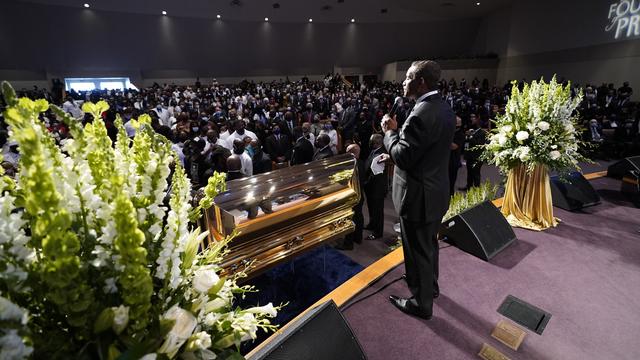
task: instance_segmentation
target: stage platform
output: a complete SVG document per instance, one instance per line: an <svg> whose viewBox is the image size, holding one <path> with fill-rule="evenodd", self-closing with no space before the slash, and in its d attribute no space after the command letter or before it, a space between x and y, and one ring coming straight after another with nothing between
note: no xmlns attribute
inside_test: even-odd
<svg viewBox="0 0 640 360"><path fill-rule="evenodd" d="M558 227L544 232L515 229L519 240L488 263L484 262L445 244L441 244L441 295L435 302L433 319L426 321L403 314L388 302L389 294L408 296L409 292L400 277L404 272L401 248L376 261L320 300L315 305L331 299L338 304L355 333L369 359L476 359L483 343L490 344L512 359L640 359L640 343L636 340L640 334L640 209L636 208L619 193L619 180L604 178L603 171L586 175L602 198L602 204L572 213L555 208L555 215L563 221ZM505 318L496 311L507 295L513 295L553 314L542 336L528 331L523 344L516 353L490 336L497 322Z"/></svg>
<svg viewBox="0 0 640 360"><path fill-rule="evenodd" d="M487 263L464 253L453 247L442 248L440 258L440 297L435 301L433 318L428 321L403 314L389 303L388 295L410 296L403 281L395 281L405 272L402 265L396 267L341 307L369 359L476 359L483 343L488 343L512 359L640 359L640 209L636 208L619 193L620 181L607 178L597 178L590 181L602 198L602 204L572 213L555 208L555 215L563 221L558 227L542 232L515 229L519 240ZM523 344L516 353L490 336L497 322L504 318L496 311L507 295L513 295L552 314L550 321L542 335L528 331ZM359 301L389 283L393 283L375 295Z"/></svg>

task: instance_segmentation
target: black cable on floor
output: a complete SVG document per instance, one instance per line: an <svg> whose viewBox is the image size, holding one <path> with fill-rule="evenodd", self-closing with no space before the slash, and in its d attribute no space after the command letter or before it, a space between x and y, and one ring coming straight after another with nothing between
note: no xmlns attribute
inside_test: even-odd
<svg viewBox="0 0 640 360"><path fill-rule="evenodd" d="M367 295L343 306L339 308L343 312L350 308L350 307L367 299L379 293L386 288L391 285L398 281L403 279L403 277L400 277L386 284L379 289ZM382 279L384 275L379 278L368 284L368 288L372 286ZM390 269L387 273L388 273L396 269L396 268L401 265L405 263L403 262ZM450 244L443 246L439 247L439 251L440 250L453 246Z"/></svg>
<svg viewBox="0 0 640 360"><path fill-rule="evenodd" d="M342 306L340 309L341 311L345 311L352 306L371 297L372 296L377 294L391 285L398 281L404 279L401 277L399 277L381 287L381 288L363 297L352 302ZM371 287L384 277L385 276L383 276L372 282L373 283L368 284L368 287ZM403 264L404 263L402 263L395 266L390 270L388 271L390 272L394 270L399 266Z"/></svg>

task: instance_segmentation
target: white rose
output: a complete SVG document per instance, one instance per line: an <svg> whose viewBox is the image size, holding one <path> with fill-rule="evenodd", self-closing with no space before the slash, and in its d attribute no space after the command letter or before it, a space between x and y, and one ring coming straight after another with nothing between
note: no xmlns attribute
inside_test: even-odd
<svg viewBox="0 0 640 360"><path fill-rule="evenodd" d="M556 145L552 145L551 148L552 149L554 150L558 148L558 146Z"/></svg>
<svg viewBox="0 0 640 360"><path fill-rule="evenodd" d="M570 133L573 133L575 129L574 130L574 126L570 123L569 123L565 125L565 130Z"/></svg>
<svg viewBox="0 0 640 360"><path fill-rule="evenodd" d="M525 161L528 160L530 151L530 148L525 146L526 147L521 147L518 149L519 154L519 158L521 161Z"/></svg>
<svg viewBox="0 0 640 360"><path fill-rule="evenodd" d="M550 158L553 160L558 160L556 159L560 158L561 154L559 151L555 150L550 152Z"/></svg>
<svg viewBox="0 0 640 360"><path fill-rule="evenodd" d="M163 317L163 319L170 320L174 320L175 322L172 328L166 336L166 338L162 346L158 349L158 353L164 353L170 358L174 357L180 348L189 338L197 325L197 319L188 311L181 308L176 305L167 311Z"/></svg>
<svg viewBox="0 0 640 360"><path fill-rule="evenodd" d="M187 345L187 350L192 351L208 349L212 344L211 336L207 332L201 331L191 336Z"/></svg>
<svg viewBox="0 0 640 360"><path fill-rule="evenodd" d="M217 274L214 270L210 269L200 269L196 270L193 281L193 288L200 293L207 293L214 285L218 283L219 279Z"/></svg>
<svg viewBox="0 0 640 360"><path fill-rule="evenodd" d="M250 313L259 314L265 314L269 316L270 317L274 317L277 315L277 311L273 305L272 303L267 304L267 305L259 307L253 307L246 310L245 311Z"/></svg>
<svg viewBox="0 0 640 360"><path fill-rule="evenodd" d="M113 329L116 334L120 334L126 327L128 323L129 317L129 307L122 305L118 307L113 307L111 308L113 312L114 316L112 326Z"/></svg>
<svg viewBox="0 0 640 360"><path fill-rule="evenodd" d="M525 131L519 131L516 135L516 139L520 142L521 142L529 138L529 133Z"/></svg>
<svg viewBox="0 0 640 360"><path fill-rule="evenodd" d="M497 137L498 143L499 145L504 146L506 143L508 139L506 138L508 137L503 134L498 134L498 139Z"/></svg>
<svg viewBox="0 0 640 360"><path fill-rule="evenodd" d="M548 122L544 121L540 121L538 124L538 128L540 128L540 130L545 131L549 129L550 125Z"/></svg>
<svg viewBox="0 0 640 360"><path fill-rule="evenodd" d="M500 128L500 131L507 134L511 132L513 129L514 128L510 125L504 125L504 126Z"/></svg>

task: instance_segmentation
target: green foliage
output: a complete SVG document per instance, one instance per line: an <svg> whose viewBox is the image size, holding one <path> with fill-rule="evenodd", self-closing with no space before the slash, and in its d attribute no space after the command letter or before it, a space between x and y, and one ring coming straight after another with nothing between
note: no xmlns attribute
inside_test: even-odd
<svg viewBox="0 0 640 360"><path fill-rule="evenodd" d="M498 188L498 186L491 183L491 182L487 180L479 186L470 188L466 193L456 192L451 198L449 208L443 219L444 222L461 213L483 202L492 200L495 198Z"/></svg>
<svg viewBox="0 0 640 360"><path fill-rule="evenodd" d="M0 283L0 309L7 320L5 310L15 314L10 321L1 321L0 338L9 339L22 357L61 359L136 359L156 352L159 358L171 358L187 352L195 358L237 356L240 342L255 337L257 329L274 330L268 319L273 317L277 307L242 309L233 307L234 295L253 290L235 283L242 274L218 279L220 261L232 236L205 249L198 249L207 232L202 233L189 222L211 205L214 197L225 188L225 174L214 174L205 190L205 197L195 211L191 211L191 187L183 168L177 164L170 180L171 167L175 155L168 140L153 131L148 115L130 121L136 130L135 139L128 139L119 115L116 120L118 135L115 144L109 138L102 115L109 107L106 102L84 103L83 110L93 116L93 122L83 127L59 108L42 100L17 99L9 83L2 83L3 93L8 105L4 113L7 124L11 126L10 138L18 143L20 151L19 174L16 181L4 176L0 180ZM60 148L38 118L49 109L69 127L71 137ZM169 187L168 181L173 181L169 206L163 203ZM220 346L222 339L232 339L227 348Z"/></svg>

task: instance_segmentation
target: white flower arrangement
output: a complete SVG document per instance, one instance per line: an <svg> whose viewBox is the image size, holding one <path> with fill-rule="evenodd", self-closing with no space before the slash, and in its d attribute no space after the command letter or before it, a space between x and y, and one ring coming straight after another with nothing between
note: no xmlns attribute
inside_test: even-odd
<svg viewBox="0 0 640 360"><path fill-rule="evenodd" d="M22 359L30 356L52 358L175 358L208 359L237 357L240 342L256 338L258 329L273 330L270 320L279 310L271 304L244 310L233 306L237 297L253 289L236 285L242 274L222 278L219 264L229 238L204 249L198 249L205 235L191 222L225 185L224 174L216 174L210 178L203 200L197 208L192 208L190 183L179 163L171 176L174 154L167 139L153 132L148 115L133 121L137 136L130 141L120 118L115 122L120 134L113 144L101 116L109 107L104 101L84 104L83 110L93 116L93 122L83 128L60 109L42 100L16 99L12 87L3 82L3 93L8 106L3 115L10 128L10 139L19 143L21 155L17 180L0 175L0 322L0 358ZM72 137L59 148L38 117L49 109L64 120ZM170 179L172 183L169 204L163 203Z"/></svg>
<svg viewBox="0 0 640 360"><path fill-rule="evenodd" d="M578 152L582 144L577 135L575 111L582 99L582 93L572 98L570 84L563 86L557 83L555 77L548 84L541 80L528 84L520 91L515 82L506 107L506 113L496 119L496 126L488 144L484 146L485 150L483 156L488 162L496 165L504 172L521 165L525 165L531 171L538 164L546 165L549 169L559 170L576 169L580 161L588 161L585 157Z"/></svg>

